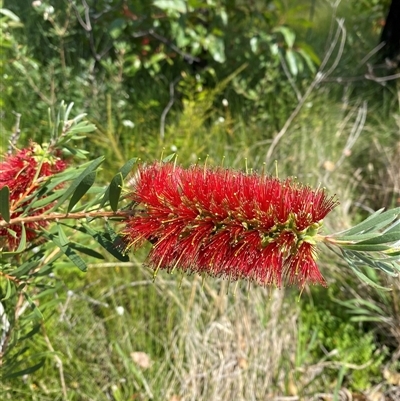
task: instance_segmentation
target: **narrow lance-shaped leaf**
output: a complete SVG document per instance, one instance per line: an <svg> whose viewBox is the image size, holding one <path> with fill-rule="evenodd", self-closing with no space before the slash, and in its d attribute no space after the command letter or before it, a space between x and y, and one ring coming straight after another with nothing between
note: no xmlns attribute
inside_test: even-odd
<svg viewBox="0 0 400 401"><path fill-rule="evenodd" d="M337 237L340 237L342 235L347 236L356 234L364 232L379 225L379 226L383 227L383 226L391 223L400 213L400 208L395 208L397 209L392 209L382 213L383 209L381 209L375 212L365 220L357 225L348 230L344 231L345 232L338 233Z"/></svg>
<svg viewBox="0 0 400 401"><path fill-rule="evenodd" d="M350 267L357 276L364 282L370 285L375 288L386 291L390 291L390 288L388 288L381 286L377 284L363 273L360 270L348 257L347 259L345 253L344 255L345 259Z"/></svg>
<svg viewBox="0 0 400 401"><path fill-rule="evenodd" d="M67 211L70 212L76 204L87 192L90 189L94 182L96 177L96 171L93 171L84 177L77 187L70 200Z"/></svg>
<svg viewBox="0 0 400 401"><path fill-rule="evenodd" d="M113 178L110 184L107 188L103 197L100 204L100 208L104 206L106 202L110 200L110 205L115 212L117 210L117 206L121 192L122 188L122 182L125 177L129 174L132 169L133 165L137 162L137 158L131 158L120 168L118 172ZM111 203L111 196L112 198L112 206Z"/></svg>
<svg viewBox="0 0 400 401"><path fill-rule="evenodd" d="M59 224L57 225L58 233L58 237L61 245L64 246L68 245L69 243L69 241L62 228L61 224Z"/></svg>
<svg viewBox="0 0 400 401"><path fill-rule="evenodd" d="M4 186L0 191L0 214L4 220L8 223L10 220L10 204L9 200L10 194L9 188L8 186Z"/></svg>
<svg viewBox="0 0 400 401"><path fill-rule="evenodd" d="M16 248L16 253L19 253L23 251L26 247L26 229L24 224L21 224L21 236L19 244L17 250Z"/></svg>
<svg viewBox="0 0 400 401"><path fill-rule="evenodd" d="M44 235L58 247L71 261L76 266L80 269L80 270L85 271L87 270L87 266L84 260L78 255L76 253L72 248L70 245L62 245L58 238L55 235L48 232L44 232Z"/></svg>
<svg viewBox="0 0 400 401"><path fill-rule="evenodd" d="M114 243L112 239L100 232L98 232L87 225L83 223L83 227L80 227L79 230L88 234L92 236L94 240L95 240L105 249L112 255L120 261L125 262L129 261L129 257L121 252L118 248Z"/></svg>
<svg viewBox="0 0 400 401"><path fill-rule="evenodd" d="M393 242L399 239L400 237L400 231L392 231L384 234L378 235L373 238L361 241L356 244L385 244Z"/></svg>
<svg viewBox="0 0 400 401"><path fill-rule="evenodd" d="M5 373L2 377L4 380L9 379L15 378L17 377L26 375L31 374L38 370L44 365L45 361L44 357L40 362L28 368L15 372Z"/></svg>
<svg viewBox="0 0 400 401"><path fill-rule="evenodd" d="M80 184L85 178L86 177L96 170L99 165L103 162L104 158L105 157L101 156L93 161L89 165L72 183L69 188L65 191L64 195L60 198L56 204L52 209L52 211L54 211L67 199L74 193Z"/></svg>

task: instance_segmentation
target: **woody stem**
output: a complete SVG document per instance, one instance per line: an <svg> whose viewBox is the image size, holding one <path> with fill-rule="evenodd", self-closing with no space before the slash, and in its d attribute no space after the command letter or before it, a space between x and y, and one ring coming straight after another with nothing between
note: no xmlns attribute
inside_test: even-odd
<svg viewBox="0 0 400 401"><path fill-rule="evenodd" d="M8 222L4 221L5 220L0 221L0 227L4 227L12 225L29 223L33 222L44 221L54 221L66 219L72 219L77 220L87 218L125 218L130 216L134 214L134 210L128 210L124 211L119 211L115 212L111 211L97 211L87 212L65 213L55 213L43 214L31 216L27 216L17 217L12 219Z"/></svg>

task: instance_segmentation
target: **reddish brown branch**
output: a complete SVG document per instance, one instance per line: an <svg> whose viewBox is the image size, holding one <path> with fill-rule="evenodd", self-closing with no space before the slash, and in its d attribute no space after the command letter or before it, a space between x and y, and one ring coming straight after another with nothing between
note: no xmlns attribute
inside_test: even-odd
<svg viewBox="0 0 400 401"><path fill-rule="evenodd" d="M0 227L6 227L11 225L20 224L43 221L55 221L67 219L72 219L77 220L87 218L112 218L116 217L122 218L126 218L136 213L132 210L128 210L124 211L119 211L115 212L111 211L95 211L89 212L63 213L53 213L30 216L26 216L18 217L12 219L8 222L4 221L5 220L0 221Z"/></svg>

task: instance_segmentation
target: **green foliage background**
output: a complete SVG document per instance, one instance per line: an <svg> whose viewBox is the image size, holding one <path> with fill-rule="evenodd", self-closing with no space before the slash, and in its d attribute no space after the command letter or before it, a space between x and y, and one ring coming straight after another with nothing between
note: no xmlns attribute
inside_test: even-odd
<svg viewBox="0 0 400 401"><path fill-rule="evenodd" d="M365 78L368 63L380 64L377 54L361 62L376 45L389 1L348 1L335 8L325 1L162 0L141 2L109 0L93 1L57 0L51 1L9 0L2 3L0 53L0 111L1 149L4 153L16 128L16 113L21 114L19 147L31 140L48 141L48 110L54 116L61 101L74 102L75 113L85 112L98 129L79 144L94 157L105 156L102 178L105 184L130 157L138 157L146 161L160 158L161 153L178 152L178 161L186 166L208 157L207 163L237 168L249 167L274 173L274 160L278 160L279 176L295 175L307 184L326 186L330 193L337 193L341 203L328 222L326 231L342 230L366 216L373 209L398 206L400 197L400 142L399 83L395 80L382 82ZM244 282L234 291L223 281L201 283L197 277L181 278L160 273L153 284L152 273L142 266L145 251L130 255L131 262L116 262L107 255L104 264L88 257L89 271L81 274L66 261L58 265L46 280L52 289L37 301L47 323L36 327L45 335L28 339L30 356L45 355L45 365L34 373L2 381L2 399L37 400L230 400L273 399L278 396L296 396L308 399L319 393L332 393L338 400L342 388L366 393L379 383L383 392L392 390L400 346L399 279L389 283L374 271L365 272L377 284L394 286L388 295L364 286L331 254L322 254L319 263L330 285L329 290L310 288L299 299L296 290L248 289ZM141 351L153 362L148 367L134 358ZM394 73L378 68L376 78ZM0 300L6 290L0 285ZM27 324L26 335L34 328Z"/></svg>

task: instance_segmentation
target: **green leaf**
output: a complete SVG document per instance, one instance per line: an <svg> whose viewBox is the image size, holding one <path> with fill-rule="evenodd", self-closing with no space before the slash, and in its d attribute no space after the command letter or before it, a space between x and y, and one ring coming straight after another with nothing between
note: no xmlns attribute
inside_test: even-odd
<svg viewBox="0 0 400 401"><path fill-rule="evenodd" d="M224 63L226 60L225 51L225 47L223 39L218 37L214 35L210 35L208 36L209 42L208 49L211 55L216 62L220 63Z"/></svg>
<svg viewBox="0 0 400 401"><path fill-rule="evenodd" d="M110 184L110 196L109 194L110 200L109 198L111 209L115 212L118 208L118 204L120 196L122 189L123 178L121 173L120 173L113 177L113 178Z"/></svg>
<svg viewBox="0 0 400 401"><path fill-rule="evenodd" d="M85 121L80 122L80 123L72 125L70 129L68 130L68 134L71 135L79 133L84 133L93 132L95 129L96 131L96 126L93 124L89 123L86 121Z"/></svg>
<svg viewBox="0 0 400 401"><path fill-rule="evenodd" d="M21 236L19 244L17 250L16 248L16 253L19 253L23 251L26 247L26 232L25 225L23 224L21 224Z"/></svg>
<svg viewBox="0 0 400 401"><path fill-rule="evenodd" d="M297 76L299 71L298 61L296 58L295 53L291 50L287 50L285 56L290 71L293 76Z"/></svg>
<svg viewBox="0 0 400 401"><path fill-rule="evenodd" d="M38 209L48 205L49 204L60 198L64 193L66 191L62 190L59 190L50 195L36 201L32 202L30 205L30 209Z"/></svg>
<svg viewBox="0 0 400 401"><path fill-rule="evenodd" d="M11 280L5 280L6 284L6 289L4 297L0 300L6 300L10 298L11 296L15 291L15 286Z"/></svg>
<svg viewBox="0 0 400 401"><path fill-rule="evenodd" d="M400 228L398 227L400 224L400 219L398 220L397 220L386 229L383 233L385 234L390 233L394 231L400 231Z"/></svg>
<svg viewBox="0 0 400 401"><path fill-rule="evenodd" d="M153 0L153 5L167 12L170 11L175 11L183 14L187 12L186 4L184 0Z"/></svg>
<svg viewBox="0 0 400 401"><path fill-rule="evenodd" d="M39 369L44 365L45 361L45 359L42 359L40 362L30 367L16 372L8 373L4 374L2 377L2 379L10 379L21 376L31 374L38 370Z"/></svg>
<svg viewBox="0 0 400 401"><path fill-rule="evenodd" d="M32 256L20 266L15 270L14 270L9 274L12 276L18 278L20 278L28 273L33 269L38 266L42 257L43 257L43 252L38 252Z"/></svg>
<svg viewBox="0 0 400 401"><path fill-rule="evenodd" d="M69 213L80 199L84 196L94 183L96 176L96 171L92 171L92 172L85 176L76 188L70 200L67 211Z"/></svg>
<svg viewBox="0 0 400 401"><path fill-rule="evenodd" d="M117 210L117 206L122 188L122 182L121 178L124 179L130 173L132 169L134 164L136 163L138 159L136 157L129 160L120 168L118 172L113 178L110 184L107 188L103 197L100 204L100 208L104 206L106 202L110 200L110 204L114 212ZM111 196L113 199L113 204L111 204ZM112 191L115 194L111 195Z"/></svg>
<svg viewBox="0 0 400 401"><path fill-rule="evenodd" d="M33 328L33 329L28 332L28 333L23 336L19 338L19 341L23 341L30 338L36 334L40 331L41 326L40 324L36 324Z"/></svg>
<svg viewBox="0 0 400 401"><path fill-rule="evenodd" d="M165 163L167 163L174 159L176 157L176 153L173 153L169 155L164 158L163 158L162 162Z"/></svg>
<svg viewBox="0 0 400 401"><path fill-rule="evenodd" d="M340 233L346 236L353 235L359 233L365 232L365 231L375 227L375 226L384 224L385 225L391 223L400 213L400 208L395 208L397 209L392 209L382 213L383 209L381 209L375 212L370 216L362 222L355 226L350 229Z"/></svg>
<svg viewBox="0 0 400 401"><path fill-rule="evenodd" d="M104 259L104 256L98 252L91 248L83 246L83 245L75 243L71 243L70 246L77 251L85 254L92 257L99 259Z"/></svg>
<svg viewBox="0 0 400 401"><path fill-rule="evenodd" d="M68 245L69 241L62 228L61 224L57 224L58 233L58 237L61 245L64 246Z"/></svg>
<svg viewBox="0 0 400 401"><path fill-rule="evenodd" d="M357 243L358 244L382 244L394 242L400 240L400 231L392 231L390 232L385 233L387 234L382 234L378 235L373 238L362 241Z"/></svg>
<svg viewBox="0 0 400 401"><path fill-rule="evenodd" d="M349 236L354 235L360 233L364 231L364 226L366 230L367 229L370 228L374 226L374 223L370 224L370 223L373 219L381 214L384 209L385 208L383 208L376 211L360 223L353 227L347 230L338 233L338 237L340 233L340 237L345 236Z"/></svg>
<svg viewBox="0 0 400 401"><path fill-rule="evenodd" d="M345 249L357 251L370 252L377 252L389 250L391 248L387 245L382 245L378 244L376 245L370 244L372 245L356 244L341 244L340 246Z"/></svg>
<svg viewBox="0 0 400 401"><path fill-rule="evenodd" d="M280 26L273 29L273 32L278 32L282 34L284 38L284 40L288 48L290 49L293 47L295 40L295 32L290 29L284 26Z"/></svg>
<svg viewBox="0 0 400 401"><path fill-rule="evenodd" d="M313 48L308 44L304 42L297 42L296 44L298 48L298 52L302 55L307 62L308 65L308 60L309 60L316 65L320 65L321 61L317 54L315 52Z"/></svg>
<svg viewBox="0 0 400 401"><path fill-rule="evenodd" d="M86 271L87 270L87 266L83 259L78 255L77 255L70 244L66 245L62 245L56 236L46 231L44 235L58 247L60 248L60 249L69 260L82 271Z"/></svg>
<svg viewBox="0 0 400 401"><path fill-rule="evenodd" d="M377 233L372 232L370 233L362 234L358 234L346 236L340 236L340 238L337 238L341 241L344 241L352 243L356 243L360 241L366 240L377 237Z"/></svg>
<svg viewBox="0 0 400 401"><path fill-rule="evenodd" d="M2 8L0 8L0 14L2 14L10 19L15 22L19 22L20 20L18 16L8 9Z"/></svg>
<svg viewBox="0 0 400 401"><path fill-rule="evenodd" d="M129 257L121 252L110 238L110 236L100 232L96 231L84 223L82 228L81 226L79 230L88 234L95 240L105 249L113 256L120 261L125 262L129 261Z"/></svg>
<svg viewBox="0 0 400 401"><path fill-rule="evenodd" d="M353 260L354 263L361 266L366 265L376 269L379 269L390 275L394 277L398 277L398 273L395 270L392 262L388 261L378 260L374 258L371 258L371 256L367 254L364 254L360 252L352 252Z"/></svg>
<svg viewBox="0 0 400 401"><path fill-rule="evenodd" d="M391 291L391 289L389 288L384 287L377 284L369 278L363 273L358 269L358 267L351 262L346 259L347 260L350 267L357 276L364 282L375 288L380 289L386 291Z"/></svg>
<svg viewBox="0 0 400 401"><path fill-rule="evenodd" d="M10 204L9 200L10 194L9 188L8 186L4 186L4 187L0 189L0 214L4 220L8 223L9 223L10 219Z"/></svg>
<svg viewBox="0 0 400 401"><path fill-rule="evenodd" d="M41 312L35 303L32 299L27 292L23 292L23 294L25 298L29 304L33 312L33 314L38 320L43 321L44 318Z"/></svg>
<svg viewBox="0 0 400 401"><path fill-rule="evenodd" d="M64 195L60 198L56 204L52 209L52 211L54 211L67 199L74 193L82 181L89 175L97 169L100 164L104 161L104 157L100 156L89 164L86 168L72 183L69 188L65 191Z"/></svg>

